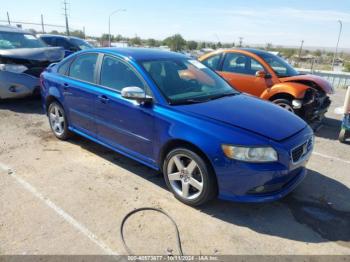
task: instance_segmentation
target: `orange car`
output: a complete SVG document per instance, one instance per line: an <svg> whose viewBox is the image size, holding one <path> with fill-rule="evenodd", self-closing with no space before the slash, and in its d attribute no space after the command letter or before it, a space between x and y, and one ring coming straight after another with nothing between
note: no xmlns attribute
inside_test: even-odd
<svg viewBox="0 0 350 262"><path fill-rule="evenodd" d="M322 120L331 103L328 94L333 94L333 88L329 82L320 77L312 75L303 75L299 73L291 66L281 58L268 52L254 49L233 49L216 51L205 55L199 58L200 61L217 72L228 81L230 85L241 91L270 101L298 115L308 121L318 120Z"/></svg>

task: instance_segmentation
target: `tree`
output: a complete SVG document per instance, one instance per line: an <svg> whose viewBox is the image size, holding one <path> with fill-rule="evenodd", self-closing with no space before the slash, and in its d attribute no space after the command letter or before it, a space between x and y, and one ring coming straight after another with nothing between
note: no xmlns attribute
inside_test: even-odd
<svg viewBox="0 0 350 262"><path fill-rule="evenodd" d="M85 38L85 35L83 31L81 30L73 30L75 31L71 31L70 34L72 36L73 36L81 38Z"/></svg>
<svg viewBox="0 0 350 262"><path fill-rule="evenodd" d="M137 36L133 37L135 38L131 38L129 42L130 42L130 45L135 46L140 46L142 43L141 38Z"/></svg>
<svg viewBox="0 0 350 262"><path fill-rule="evenodd" d="M102 34L101 39L101 41L105 41L109 40L109 34ZM114 37L112 34L111 39L113 42Z"/></svg>
<svg viewBox="0 0 350 262"><path fill-rule="evenodd" d="M147 45L150 47L156 47L157 45L157 41L156 40L151 38L152 39L148 39L147 41Z"/></svg>
<svg viewBox="0 0 350 262"><path fill-rule="evenodd" d="M119 42L123 40L123 39L122 35L118 34L117 36L113 37L117 43L118 42Z"/></svg>
<svg viewBox="0 0 350 262"><path fill-rule="evenodd" d="M269 51L273 49L273 45L271 43L267 43L265 49Z"/></svg>
<svg viewBox="0 0 350 262"><path fill-rule="evenodd" d="M180 34L176 34L172 36L167 38L163 41L167 46L169 46L172 51L179 51L183 50L183 49L186 44L186 42Z"/></svg>
<svg viewBox="0 0 350 262"><path fill-rule="evenodd" d="M53 30L48 34L61 35L64 33L61 33L56 30Z"/></svg>
<svg viewBox="0 0 350 262"><path fill-rule="evenodd" d="M191 50L196 50L198 47L198 43L195 41L187 41L187 45L186 43L188 49Z"/></svg>
<svg viewBox="0 0 350 262"><path fill-rule="evenodd" d="M314 54L316 57L321 57L322 53L322 51L318 49L318 50L315 51Z"/></svg>
<svg viewBox="0 0 350 262"><path fill-rule="evenodd" d="M219 49L223 47L222 43L220 42L217 43L217 48L219 48Z"/></svg>
<svg viewBox="0 0 350 262"><path fill-rule="evenodd" d="M206 44L207 43L203 42L201 43L199 48L202 49L206 48Z"/></svg>
<svg viewBox="0 0 350 262"><path fill-rule="evenodd" d="M346 62L344 66L345 67L345 71L348 72L350 72L350 62Z"/></svg>
<svg viewBox="0 0 350 262"><path fill-rule="evenodd" d="M295 53L296 55L296 49L291 48L287 48L285 49L279 50L283 55L283 56L287 58L291 58Z"/></svg>

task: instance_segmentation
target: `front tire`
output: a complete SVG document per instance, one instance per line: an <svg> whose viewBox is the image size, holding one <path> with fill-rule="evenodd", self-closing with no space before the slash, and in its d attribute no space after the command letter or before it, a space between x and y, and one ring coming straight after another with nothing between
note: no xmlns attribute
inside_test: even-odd
<svg viewBox="0 0 350 262"><path fill-rule="evenodd" d="M292 101L291 101L287 99L275 99L277 100L273 100L272 102L286 110L292 113L295 113L295 110L293 108Z"/></svg>
<svg viewBox="0 0 350 262"><path fill-rule="evenodd" d="M62 106L57 102L53 102L49 105L48 112L48 116L51 129L54 134L58 139L62 140L66 140L71 137L72 133L68 130L68 124L65 112Z"/></svg>
<svg viewBox="0 0 350 262"><path fill-rule="evenodd" d="M163 173L167 186L177 199L186 204L192 206L198 206L206 203L215 197L217 192L217 184L215 175L208 164L206 164L202 157L190 150L185 148L179 148L171 151L165 158L163 166Z"/></svg>
<svg viewBox="0 0 350 262"><path fill-rule="evenodd" d="M339 140L341 143L345 143L348 137L350 137L350 132L343 128L342 128L339 134Z"/></svg>

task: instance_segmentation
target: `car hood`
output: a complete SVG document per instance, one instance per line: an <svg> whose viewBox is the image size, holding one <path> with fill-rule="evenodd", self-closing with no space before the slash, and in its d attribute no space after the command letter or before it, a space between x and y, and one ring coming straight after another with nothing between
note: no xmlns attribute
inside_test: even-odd
<svg viewBox="0 0 350 262"><path fill-rule="evenodd" d="M59 61L64 58L64 52L63 48L59 47L46 47L42 48L24 48L12 49L0 50L0 56L3 57L15 59L23 59L27 60L44 61L55 62Z"/></svg>
<svg viewBox="0 0 350 262"><path fill-rule="evenodd" d="M334 92L334 90L332 86L328 81L323 78L319 76L306 74L307 75L299 75L290 77L280 78L280 81L283 82L301 82L306 81L313 82L321 88L328 94L333 94Z"/></svg>
<svg viewBox="0 0 350 262"><path fill-rule="evenodd" d="M214 120L250 131L276 141L280 141L292 136L305 128L307 124L301 119L295 115L271 103L246 95L240 94L234 96L226 97L202 103L176 106L180 111L191 113L196 115Z"/></svg>

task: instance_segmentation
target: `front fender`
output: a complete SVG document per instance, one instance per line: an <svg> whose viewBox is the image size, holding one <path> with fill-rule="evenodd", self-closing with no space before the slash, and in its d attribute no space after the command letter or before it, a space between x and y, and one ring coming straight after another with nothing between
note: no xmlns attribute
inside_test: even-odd
<svg viewBox="0 0 350 262"><path fill-rule="evenodd" d="M262 99L268 100L272 97L279 94L288 94L294 97L294 98L301 99L304 97L305 93L310 87L307 86L299 83L293 83L290 82L286 83L280 83L275 85L270 88L265 90L261 96Z"/></svg>

